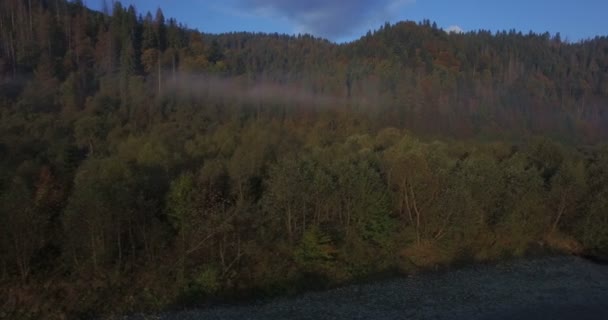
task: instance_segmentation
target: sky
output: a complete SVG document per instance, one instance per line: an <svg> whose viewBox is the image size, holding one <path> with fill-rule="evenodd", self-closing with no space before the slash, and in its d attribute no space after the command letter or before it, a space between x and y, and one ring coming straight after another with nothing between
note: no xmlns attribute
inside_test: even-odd
<svg viewBox="0 0 608 320"><path fill-rule="evenodd" d="M525 33L532 31L539 33L549 32L553 35L559 31L563 40L577 41L601 35L608 35L608 0L342 0L121 0L122 5L133 4L139 13L154 12L161 7L166 18L172 17L191 28L210 33L241 31L295 34L307 33L337 42L346 42L358 39L369 30L374 30L386 22L393 23L404 20L420 21L427 18L446 30L459 31L472 31L481 29L497 31L514 29ZM86 0L87 5L95 9L99 9L103 0ZM109 4L113 0L106 0Z"/></svg>

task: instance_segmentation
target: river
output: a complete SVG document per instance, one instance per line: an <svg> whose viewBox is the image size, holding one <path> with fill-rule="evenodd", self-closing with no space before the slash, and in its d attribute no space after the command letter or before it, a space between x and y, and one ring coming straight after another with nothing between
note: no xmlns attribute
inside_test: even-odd
<svg viewBox="0 0 608 320"><path fill-rule="evenodd" d="M198 310L192 310L153 315L128 317L129 320L150 319L184 320L195 319L429 319L547 319L608 320L608 266L596 264L578 257L550 257L526 260L518 260L500 264L471 266L457 270L412 276L344 287L323 292L313 292L292 297L235 306L220 306Z"/></svg>

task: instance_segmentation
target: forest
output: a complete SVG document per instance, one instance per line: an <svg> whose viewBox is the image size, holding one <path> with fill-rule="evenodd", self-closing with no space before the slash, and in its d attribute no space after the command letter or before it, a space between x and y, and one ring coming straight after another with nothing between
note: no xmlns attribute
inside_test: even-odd
<svg viewBox="0 0 608 320"><path fill-rule="evenodd" d="M388 23L350 43L338 44L308 35L242 33L208 34L165 18L162 11L142 13L117 1L100 12L88 9L81 0L1 0L0 9L0 319L83 318L287 294L343 284L385 274L404 274L530 255L560 253L601 256L608 254L608 147L602 144L608 136L608 37L599 37L577 42L562 41L560 35L524 33L518 31L447 33L431 21Z"/></svg>

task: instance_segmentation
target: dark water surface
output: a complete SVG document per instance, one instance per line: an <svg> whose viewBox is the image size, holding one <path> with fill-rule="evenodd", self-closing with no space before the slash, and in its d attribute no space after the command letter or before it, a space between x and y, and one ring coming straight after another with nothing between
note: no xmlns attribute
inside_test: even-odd
<svg viewBox="0 0 608 320"><path fill-rule="evenodd" d="M380 281L375 283L349 286L324 292L309 293L290 298L283 298L241 306L220 306L215 308L133 317L127 319L166 319L170 320L205 319L523 319L569 319L582 320L589 319L608 320L608 266L596 264L577 257L553 257L530 260L522 260L496 265L475 266L453 271Z"/></svg>

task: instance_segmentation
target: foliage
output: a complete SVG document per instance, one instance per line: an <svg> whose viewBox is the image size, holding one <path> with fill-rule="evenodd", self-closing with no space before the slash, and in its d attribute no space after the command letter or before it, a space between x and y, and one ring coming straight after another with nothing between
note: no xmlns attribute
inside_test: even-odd
<svg viewBox="0 0 608 320"><path fill-rule="evenodd" d="M327 269L330 268L335 257L336 250L332 244L330 237L320 231L318 227L313 227L305 231L299 244L294 251L294 259L299 268L303 271L312 273L317 272L321 273L326 272Z"/></svg>

